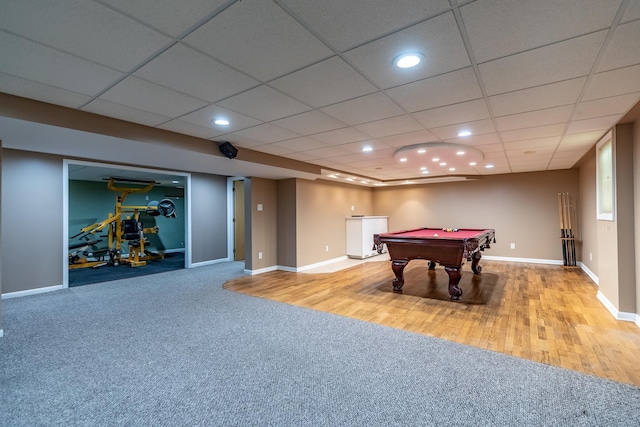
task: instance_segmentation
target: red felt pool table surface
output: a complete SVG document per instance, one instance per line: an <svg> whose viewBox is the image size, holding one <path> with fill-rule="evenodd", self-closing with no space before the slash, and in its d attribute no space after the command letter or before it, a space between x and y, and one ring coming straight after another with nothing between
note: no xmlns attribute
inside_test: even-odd
<svg viewBox="0 0 640 427"><path fill-rule="evenodd" d="M463 239L474 238L487 232L487 229L458 229L458 231L446 231L441 228L419 228L421 229L408 230L388 233L384 233L385 236L389 236L411 238L438 238Z"/></svg>

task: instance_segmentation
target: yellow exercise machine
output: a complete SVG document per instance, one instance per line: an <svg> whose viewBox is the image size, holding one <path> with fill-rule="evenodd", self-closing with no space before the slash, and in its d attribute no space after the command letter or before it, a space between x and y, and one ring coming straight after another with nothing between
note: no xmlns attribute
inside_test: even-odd
<svg viewBox="0 0 640 427"><path fill-rule="evenodd" d="M109 213L108 218L83 228L73 238L85 239L81 242L70 244L69 269L90 267L95 268L105 265L118 266L122 264L128 264L132 267L137 267L145 265L147 260L164 258L164 254L152 252L145 248L146 239L145 234L156 233L160 230L158 226L144 228L140 218L141 211L151 216L164 216L170 218L176 218L174 201L167 199L159 201L152 201L145 206L127 206L123 205L127 196L134 193L144 193L150 191L155 185L155 181L142 181L138 180L110 178L108 182L108 190L121 193L116 198L115 213ZM89 249L103 240L93 237L96 233L100 232L107 227L107 235L103 236L108 238L108 248L95 251ZM119 181L130 183L140 183L146 185L143 187L116 187L115 183ZM128 247L128 254L125 258L122 253L122 247L125 243ZM97 260L90 261L85 257L92 257Z"/></svg>

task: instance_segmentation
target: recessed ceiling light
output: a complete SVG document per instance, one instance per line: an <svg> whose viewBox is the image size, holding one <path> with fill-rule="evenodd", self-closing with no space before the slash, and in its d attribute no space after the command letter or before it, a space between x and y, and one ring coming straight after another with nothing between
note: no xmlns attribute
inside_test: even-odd
<svg viewBox="0 0 640 427"><path fill-rule="evenodd" d="M362 151L365 152L369 152L373 150L374 149L370 146L366 146L362 148Z"/></svg>
<svg viewBox="0 0 640 427"><path fill-rule="evenodd" d="M488 164L484 167L487 168L492 168L495 166L492 164Z"/></svg>
<svg viewBox="0 0 640 427"><path fill-rule="evenodd" d="M214 124L222 126L226 126L230 124L230 122L226 119L215 119L214 122Z"/></svg>
<svg viewBox="0 0 640 427"><path fill-rule="evenodd" d="M467 130L462 130L464 131L460 131L458 134L459 137L463 137L470 136L472 134L471 132Z"/></svg>
<svg viewBox="0 0 640 427"><path fill-rule="evenodd" d="M465 151L458 151L457 150L456 155L464 155L465 153Z"/></svg>
<svg viewBox="0 0 640 427"><path fill-rule="evenodd" d="M423 166L423 167L420 168L420 170L425 171L423 170L427 170L427 168Z"/></svg>
<svg viewBox="0 0 640 427"><path fill-rule="evenodd" d="M430 172L428 170L424 170L423 169L422 174L427 174Z"/></svg>
<svg viewBox="0 0 640 427"><path fill-rule="evenodd" d="M420 154L422 154L426 152L426 149L419 149L417 152Z"/></svg>
<svg viewBox="0 0 640 427"><path fill-rule="evenodd" d="M445 166L448 164L446 162L442 162L438 164L441 166Z"/></svg>
<svg viewBox="0 0 640 427"><path fill-rule="evenodd" d="M406 68L411 68L416 66L420 63L422 59L422 55L418 53L410 53L404 54L399 56L395 58L394 63L397 67L405 69Z"/></svg>
<svg viewBox="0 0 640 427"><path fill-rule="evenodd" d="M176 180L173 180L172 182L173 184L177 184L180 182Z"/></svg>
<svg viewBox="0 0 640 427"><path fill-rule="evenodd" d="M455 171L455 169L456 168L453 167L449 168L449 171Z"/></svg>
<svg viewBox="0 0 640 427"><path fill-rule="evenodd" d="M408 159L404 157L402 158L400 158L399 161L402 162L407 162Z"/></svg>
<svg viewBox="0 0 640 427"><path fill-rule="evenodd" d="M431 160L434 162L438 162L440 159L437 157L435 157Z"/></svg>
<svg viewBox="0 0 640 427"><path fill-rule="evenodd" d="M475 162L471 162L470 161L469 166L475 166L478 164Z"/></svg>

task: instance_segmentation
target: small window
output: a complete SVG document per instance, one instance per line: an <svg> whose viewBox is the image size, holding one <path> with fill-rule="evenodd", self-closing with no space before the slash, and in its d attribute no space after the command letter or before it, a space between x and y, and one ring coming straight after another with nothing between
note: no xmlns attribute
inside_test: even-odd
<svg viewBox="0 0 640 427"><path fill-rule="evenodd" d="M610 130L597 144L596 151L597 206L597 220L614 221L615 185L615 162L613 134Z"/></svg>

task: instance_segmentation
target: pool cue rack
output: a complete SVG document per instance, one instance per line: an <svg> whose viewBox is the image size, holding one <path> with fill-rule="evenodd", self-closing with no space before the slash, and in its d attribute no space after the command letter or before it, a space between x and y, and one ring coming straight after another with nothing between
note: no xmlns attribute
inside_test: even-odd
<svg viewBox="0 0 640 427"><path fill-rule="evenodd" d="M576 233L575 229L577 228L575 200L570 197L569 193L558 193L558 201L560 221L561 236L560 237L562 243L563 265L568 268L572 268L577 267L576 250Z"/></svg>

